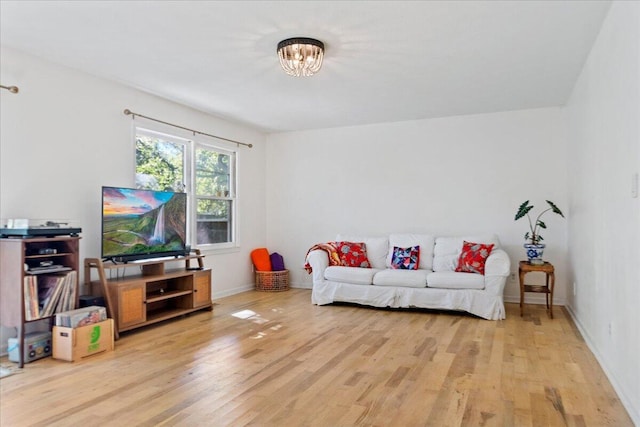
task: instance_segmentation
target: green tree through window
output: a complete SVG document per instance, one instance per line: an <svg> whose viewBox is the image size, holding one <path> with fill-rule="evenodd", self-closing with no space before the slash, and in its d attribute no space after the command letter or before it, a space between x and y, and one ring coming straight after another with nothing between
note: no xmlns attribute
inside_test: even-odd
<svg viewBox="0 0 640 427"><path fill-rule="evenodd" d="M219 151L203 145L198 145L196 149L195 164L195 189L197 208L197 240L199 245L204 242L215 243L229 242L233 240L233 216L234 194L232 182L232 173L234 156L230 153Z"/></svg>
<svg viewBox="0 0 640 427"><path fill-rule="evenodd" d="M185 147L184 145L165 140L144 135L136 135L136 187L166 191L182 191L184 188L185 175L184 171Z"/></svg>

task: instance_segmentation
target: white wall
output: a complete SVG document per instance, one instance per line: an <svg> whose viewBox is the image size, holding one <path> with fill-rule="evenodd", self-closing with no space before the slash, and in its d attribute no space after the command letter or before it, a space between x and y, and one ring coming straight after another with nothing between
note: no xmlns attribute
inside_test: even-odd
<svg viewBox="0 0 640 427"><path fill-rule="evenodd" d="M43 61L2 46L0 66L3 85L18 85L21 92L14 95L5 90L0 91L0 218L74 219L83 228L80 250L81 257L100 257L101 185L134 186L134 152L131 117L123 114L124 108L202 131L253 144L254 148L239 147L239 218L240 250L223 254L208 254L204 264L213 268L213 297L218 297L253 287L253 281L249 253L252 248L265 245L266 233L264 191L265 187L264 134L243 126L229 122L125 86ZM3 336L1 345L7 344Z"/></svg>
<svg viewBox="0 0 640 427"><path fill-rule="evenodd" d="M274 134L267 136L267 248L282 254L291 273L292 286L309 287L312 279L301 269L307 249L314 244L334 239L337 233L355 233L369 235L383 235L393 232L425 232L437 235L460 235L472 233L497 233L512 261L512 271L517 271L517 261L524 257L523 236L528 227L525 219L515 223L514 216L520 203L528 199L538 208L543 208L546 199L556 202L561 209L567 205L566 151L560 109L550 108L530 110L300 132ZM549 228L543 235L548 246L545 257L557 266L557 287L556 302L564 304L566 284L566 220L552 214L544 217ZM520 298L516 281L508 281L505 293L506 300L516 301ZM532 301L540 295L527 294L527 299ZM533 169L539 171L532 175L526 171Z"/></svg>
<svg viewBox="0 0 640 427"><path fill-rule="evenodd" d="M640 426L640 370L638 360L640 351L640 199L631 197L632 176L640 171L640 65L640 2L614 2L578 80L566 109L566 115L569 145L569 204L570 290L568 294L568 306L583 335L613 384L636 424Z"/></svg>

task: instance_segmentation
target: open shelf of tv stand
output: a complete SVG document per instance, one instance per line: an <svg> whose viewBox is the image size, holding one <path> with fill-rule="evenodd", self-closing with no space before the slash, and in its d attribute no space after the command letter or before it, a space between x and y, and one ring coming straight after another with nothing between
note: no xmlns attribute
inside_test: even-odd
<svg viewBox="0 0 640 427"><path fill-rule="evenodd" d="M147 293L146 303L150 303L162 301L168 299L179 297L179 296L191 294L192 290L184 290L180 291L170 291L162 293Z"/></svg>
<svg viewBox="0 0 640 427"><path fill-rule="evenodd" d="M211 290L211 270L203 267L203 257L196 249L194 255L166 258L125 263L118 263L92 258L85 259L85 281L92 294L101 294L105 299L109 316L115 320L115 337L119 339L119 333L173 318L204 309L212 311ZM93 269L97 270L98 280L91 280L91 273ZM178 267L166 268L171 263L183 264ZM191 260L198 263L197 267L191 267ZM139 273L132 275L134 268L139 268Z"/></svg>

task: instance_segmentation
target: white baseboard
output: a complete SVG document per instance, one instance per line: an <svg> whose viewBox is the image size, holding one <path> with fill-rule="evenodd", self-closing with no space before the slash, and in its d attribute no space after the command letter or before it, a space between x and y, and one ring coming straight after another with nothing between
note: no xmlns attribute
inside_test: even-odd
<svg viewBox="0 0 640 427"><path fill-rule="evenodd" d="M229 296L248 291L256 289L254 284L248 284L250 285L245 285L238 287L221 291L212 291L212 297L214 301L218 298L221 298Z"/></svg>
<svg viewBox="0 0 640 427"><path fill-rule="evenodd" d="M525 296L525 304L530 304L545 305L546 303L545 296L542 294L531 294L527 293ZM504 295L504 301L510 303L515 303L519 304L520 300L520 295ZM566 305L566 300L554 298L553 306L562 306Z"/></svg>
<svg viewBox="0 0 640 427"><path fill-rule="evenodd" d="M250 284L222 291L213 292L213 301L218 298L222 298L233 295L248 291L255 290L255 284ZM311 290L313 285L290 283L290 288L305 289Z"/></svg>
<svg viewBox="0 0 640 427"><path fill-rule="evenodd" d="M635 425L640 427L640 407L636 407L631 399L628 398L623 387L620 384L618 380L611 370L607 365L605 361L588 332L577 317L571 305L566 305L565 307L586 343L588 347L595 357L610 382ZM635 405L640 405L640 402L635 402Z"/></svg>

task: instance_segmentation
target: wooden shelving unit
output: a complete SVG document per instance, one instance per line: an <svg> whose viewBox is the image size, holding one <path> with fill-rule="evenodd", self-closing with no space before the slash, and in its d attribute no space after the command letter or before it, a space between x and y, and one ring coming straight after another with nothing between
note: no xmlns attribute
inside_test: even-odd
<svg viewBox="0 0 640 427"><path fill-rule="evenodd" d="M48 321L50 329L52 322L52 316L29 320L25 317L25 298L24 285L25 277L36 274L32 268L40 266L44 262L49 262L69 271L79 271L79 236L55 236L53 237L14 237L0 238L0 324L9 327L17 327L19 350L19 359L18 364L21 369L24 364L24 350L25 324L32 322ZM54 268L37 271L37 276L41 277L51 274L57 274ZM76 297L72 308L76 308L78 301L78 286L76 280ZM43 254L42 251L56 252Z"/></svg>
<svg viewBox="0 0 640 427"><path fill-rule="evenodd" d="M119 333L173 318L192 312L205 309L212 310L213 306L211 299L211 270L203 268L203 257L197 249L194 255L147 261L126 263L115 263L94 258L87 258L84 262L84 276L91 293L95 295L100 294L105 298L108 313L115 321L115 338L119 339ZM91 281L91 269L97 269L99 280ZM167 263L184 263L182 267L174 268L167 268ZM140 274L126 275L134 268L140 269ZM197 269L191 269L191 263L194 259L198 264Z"/></svg>

